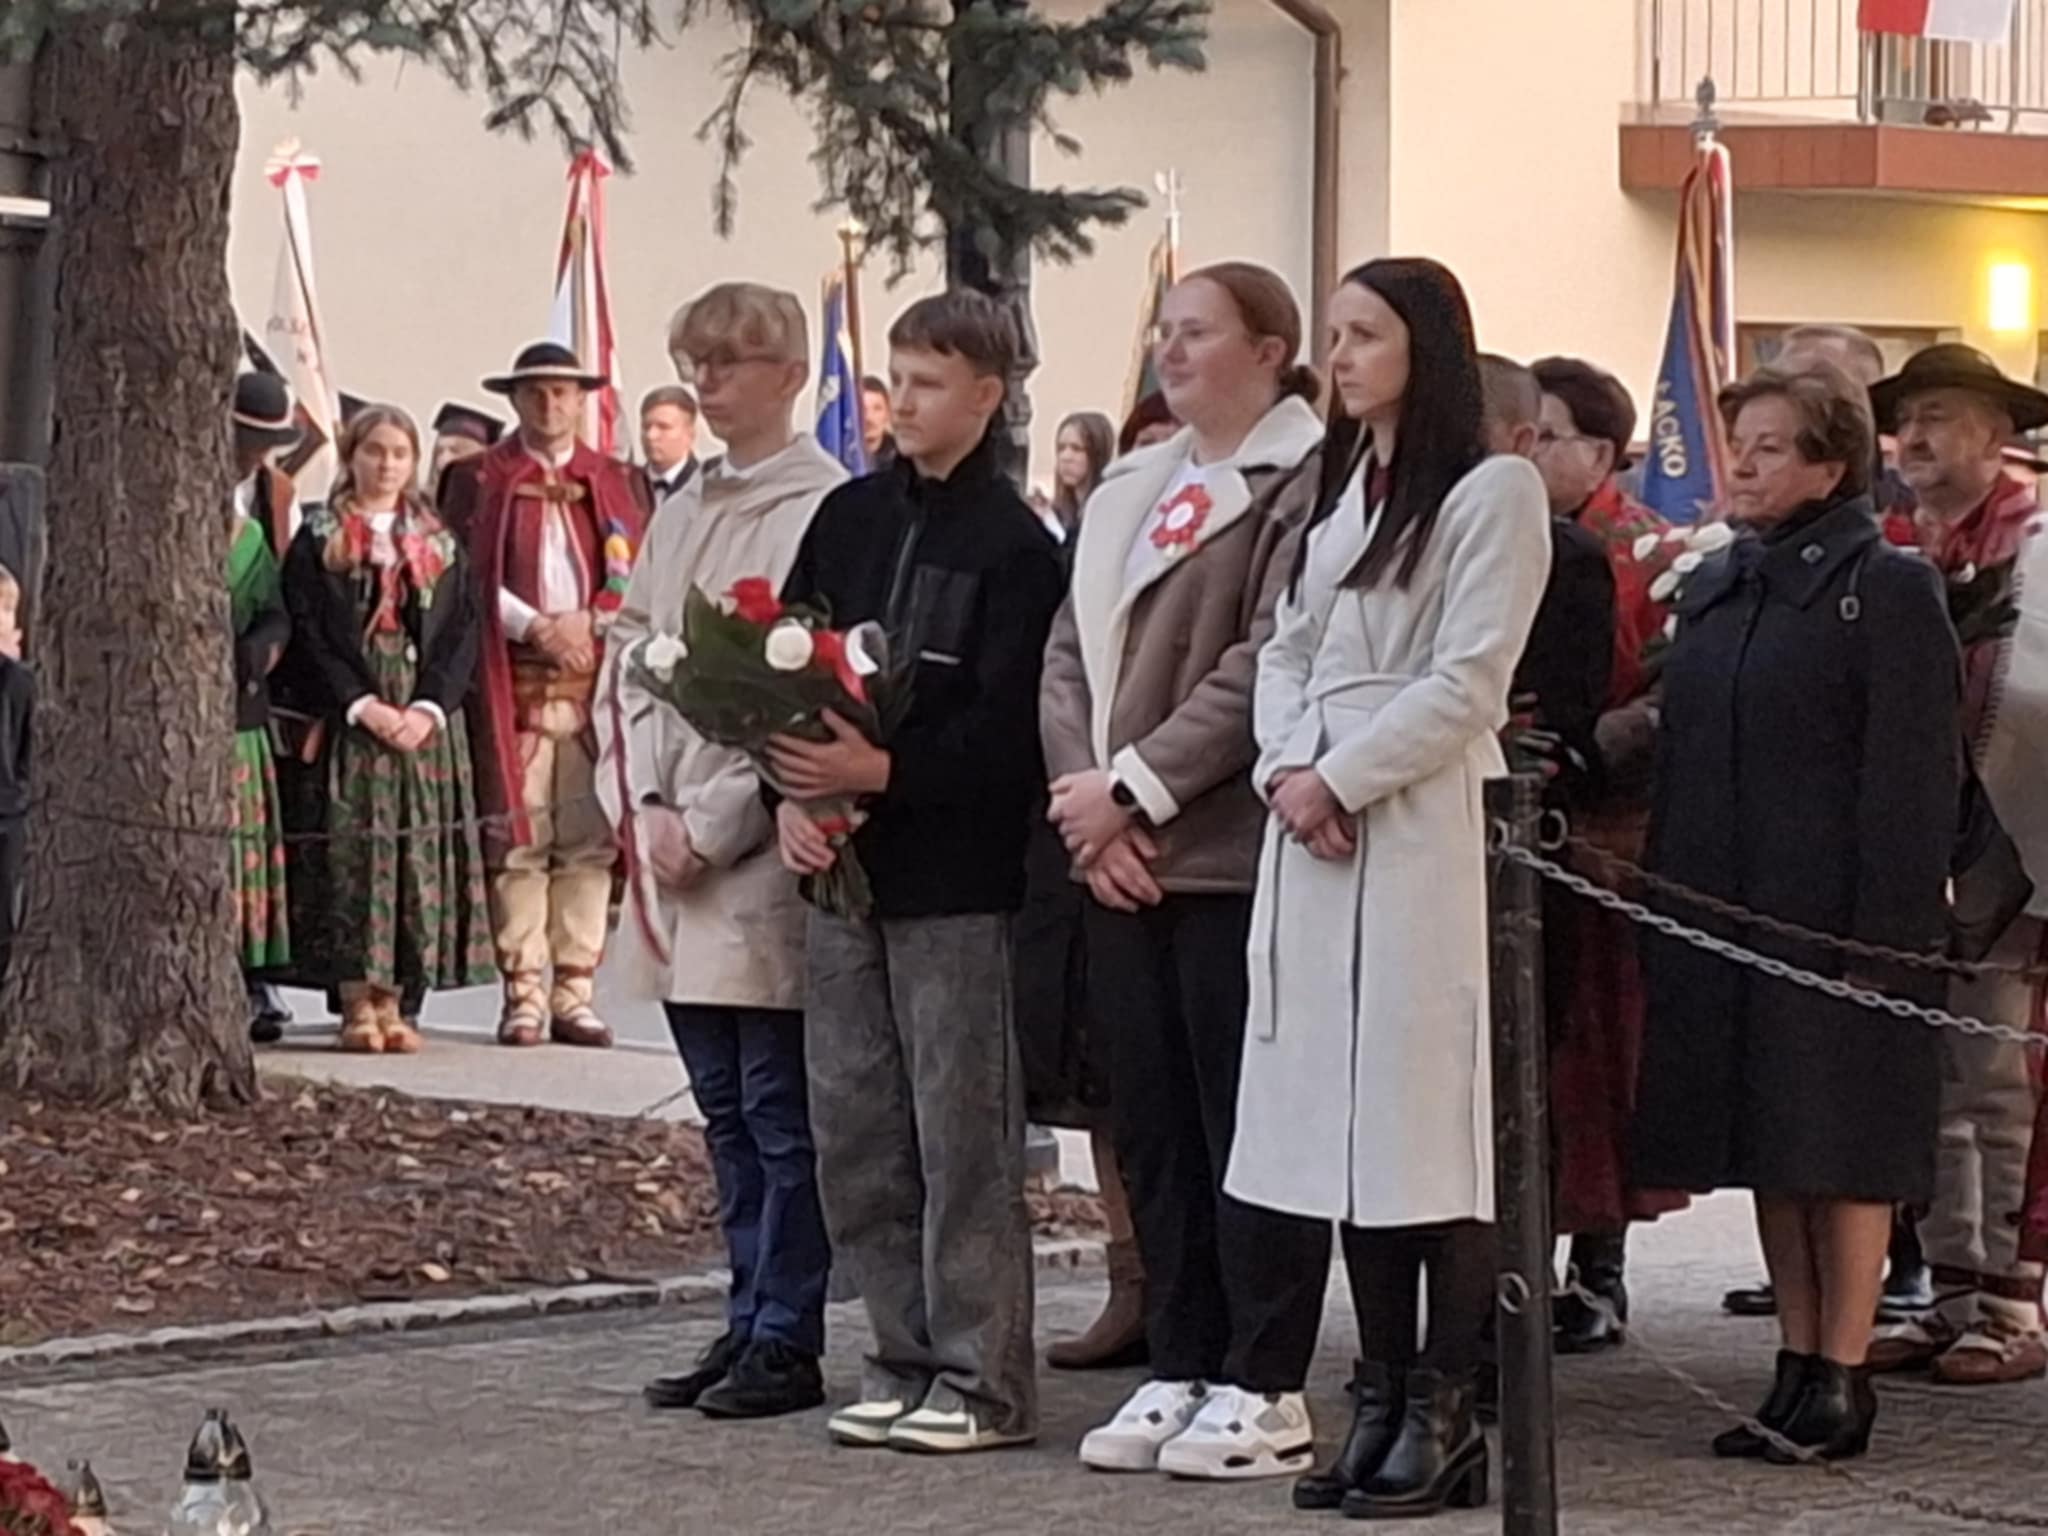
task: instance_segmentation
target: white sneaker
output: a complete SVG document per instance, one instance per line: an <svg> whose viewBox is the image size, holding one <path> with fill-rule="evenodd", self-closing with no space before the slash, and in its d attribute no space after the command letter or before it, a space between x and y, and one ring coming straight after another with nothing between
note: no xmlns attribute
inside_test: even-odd
<svg viewBox="0 0 2048 1536"><path fill-rule="evenodd" d="M941 1411L926 1407L899 1418L887 1432L886 1443L893 1450L928 1454L960 1454L1029 1443L1036 1438L1034 1433L1005 1433L985 1424L971 1410Z"/></svg>
<svg viewBox="0 0 2048 1536"><path fill-rule="evenodd" d="M1159 1450L1157 1468L1173 1477L1208 1480L1234 1480L1289 1476L1313 1469L1314 1433L1303 1393L1259 1394L1232 1387L1212 1387L1190 1427Z"/></svg>
<svg viewBox="0 0 2048 1536"><path fill-rule="evenodd" d="M900 1400L862 1400L839 1410L828 1419L827 1431L831 1438L842 1445L863 1448L879 1448L888 1444L891 1429L911 1411L909 1404Z"/></svg>
<svg viewBox="0 0 2048 1536"><path fill-rule="evenodd" d="M1152 1380L1139 1387L1109 1422L1089 1432L1081 1442L1079 1457L1084 1465L1097 1470L1115 1472L1147 1472L1157 1470L1160 1449L1192 1425L1207 1396L1202 1383Z"/></svg>

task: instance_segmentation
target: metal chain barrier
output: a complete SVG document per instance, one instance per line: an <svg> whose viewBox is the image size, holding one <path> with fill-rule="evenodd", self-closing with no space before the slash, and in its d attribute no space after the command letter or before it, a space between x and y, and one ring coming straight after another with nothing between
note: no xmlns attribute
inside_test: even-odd
<svg viewBox="0 0 2048 1536"><path fill-rule="evenodd" d="M32 803L31 812L56 819L182 838L236 843L250 840L277 841L286 845L325 844L358 841L402 841L411 838L474 830L480 832L510 825L522 817L545 817L600 801L600 796L595 791L532 809L473 815L439 822L423 823L388 832L367 828L348 828L298 832L246 829L223 823L169 823L70 806L45 798Z"/></svg>
<svg viewBox="0 0 2048 1536"><path fill-rule="evenodd" d="M2001 962L1969 962L1927 952L1902 950L1829 934L1782 919L1773 918L1652 873L1641 866L1567 831L1551 847L1567 848L1647 891L1739 924L1802 944L1827 948L1852 957L1963 978L1996 975L2024 976L2033 979L2048 977L2048 965Z"/></svg>
<svg viewBox="0 0 2048 1536"><path fill-rule="evenodd" d="M1494 853L1534 871L1545 879L1653 931L1787 983L1903 1019L2032 1048L2048 1046L2048 1035L1953 1013L1947 1009L1920 1005L1838 978L1832 978L1755 951L1658 912L1533 851L1508 842L1505 827L1496 825L1492 840Z"/></svg>

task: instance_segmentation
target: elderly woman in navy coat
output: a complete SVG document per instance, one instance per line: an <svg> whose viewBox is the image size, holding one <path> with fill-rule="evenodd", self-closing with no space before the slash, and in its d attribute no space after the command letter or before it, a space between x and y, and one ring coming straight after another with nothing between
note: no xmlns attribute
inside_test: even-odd
<svg viewBox="0 0 2048 1536"><path fill-rule="evenodd" d="M1677 600L1679 627L1667 663L1649 862L1659 876L1806 928L1904 950L1938 952L1945 934L1945 884L1958 804L1957 649L1934 568L1881 540L1869 497L1874 432L1864 391L1836 369L1787 374L1766 369L1721 396L1730 432L1730 513L1746 535L1690 575ZM1864 1356L1879 1297L1893 1205L1931 1195L1938 1100L1936 1040L1930 1028L1793 985L1672 939L1647 945L1648 1030L1634 1141L1634 1180L1653 1187L1752 1189L1784 1338L1775 1384L1758 1418L1791 1441L1835 1459L1863 1452L1876 1411ZM1927 973L1864 962L1678 907L1673 915L1823 975L1930 1001ZM1718 1455L1786 1458L1746 1427L1717 1439Z"/></svg>

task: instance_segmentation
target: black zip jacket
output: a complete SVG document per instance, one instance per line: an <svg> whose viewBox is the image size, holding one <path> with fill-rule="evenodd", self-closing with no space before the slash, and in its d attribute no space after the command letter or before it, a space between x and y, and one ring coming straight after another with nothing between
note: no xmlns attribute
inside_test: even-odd
<svg viewBox="0 0 2048 1536"><path fill-rule="evenodd" d="M915 661L908 712L887 744L892 757L889 788L866 805L870 817L853 842L874 889L877 917L900 918L1013 912L1022 904L1027 833L1044 782L1037 719L1040 670L1047 636L1064 588L1055 544L1016 489L998 472L992 435L944 482L921 479L906 458L828 495L807 531L784 589L784 601L827 606L835 628L875 620Z"/></svg>

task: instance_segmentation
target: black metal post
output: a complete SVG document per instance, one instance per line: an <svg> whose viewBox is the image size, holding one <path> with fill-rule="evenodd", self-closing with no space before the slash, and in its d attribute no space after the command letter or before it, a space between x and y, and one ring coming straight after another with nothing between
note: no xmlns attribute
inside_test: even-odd
<svg viewBox="0 0 2048 1536"><path fill-rule="evenodd" d="M1498 1340L1501 1373L1502 1529L1504 1536L1557 1536L1558 1522L1551 1316L1552 1249L1546 1034L1543 1013L1541 892L1537 873L1496 853L1490 859L1491 994L1496 1132L1497 1203L1501 1277ZM1512 846L1535 850L1541 811L1541 775L1522 772L1486 785L1486 819Z"/></svg>

